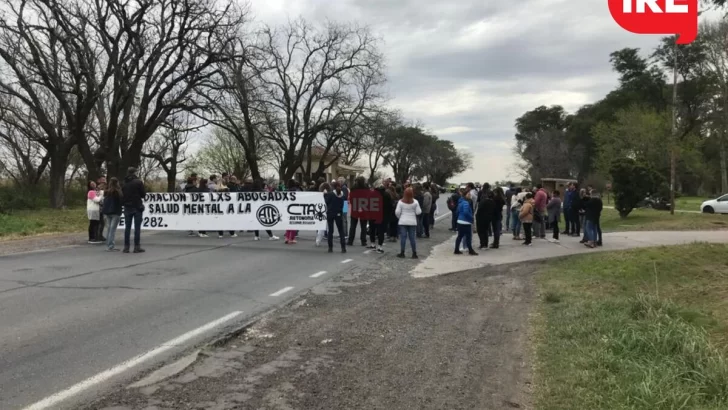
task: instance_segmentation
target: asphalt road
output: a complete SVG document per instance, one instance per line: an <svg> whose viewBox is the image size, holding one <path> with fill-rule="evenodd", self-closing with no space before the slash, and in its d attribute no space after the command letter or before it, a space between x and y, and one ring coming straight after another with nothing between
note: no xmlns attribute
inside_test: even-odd
<svg viewBox="0 0 728 410"><path fill-rule="evenodd" d="M326 245L314 248L312 232L303 232L297 245L288 246L281 242L269 242L263 231L260 242L254 242L252 233L241 234L239 238L205 238L187 237L185 232L165 232L143 237L144 254L107 253L99 246L85 246L0 257L0 410L21 409L44 400L33 409L60 409L69 408L197 344L202 343L266 310L290 300L294 295L359 264L367 264L371 258L356 241L347 254L327 254Z"/></svg>

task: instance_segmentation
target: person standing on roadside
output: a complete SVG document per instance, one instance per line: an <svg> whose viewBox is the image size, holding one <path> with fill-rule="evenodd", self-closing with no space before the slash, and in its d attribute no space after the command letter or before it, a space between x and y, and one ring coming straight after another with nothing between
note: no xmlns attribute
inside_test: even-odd
<svg viewBox="0 0 728 410"><path fill-rule="evenodd" d="M350 228L348 236L348 246L353 246L353 243L356 237L356 229L359 222L361 226L360 238L361 244L363 246L367 246L367 220L363 219L359 219L352 216L351 221ZM353 186L352 191L361 190L367 190L369 189L367 185L366 179L362 176L356 178ZM349 197L349 202L351 199Z"/></svg>
<svg viewBox="0 0 728 410"><path fill-rule="evenodd" d="M560 198L560 192L557 190L555 190L551 199L547 206L548 220L553 229L553 243L559 243L559 225L561 214L562 206L562 202Z"/></svg>
<svg viewBox="0 0 728 410"><path fill-rule="evenodd" d="M98 228L101 217L100 210L100 203L102 202L103 198L97 190L97 186L95 182L89 181L88 185L87 200L87 215L89 220L88 233L88 244L98 244L102 243L99 236L99 230Z"/></svg>
<svg viewBox="0 0 728 410"><path fill-rule="evenodd" d="M513 199L517 192L515 186L511 182L509 189L505 192L506 204L506 223L505 230L506 232L510 230L511 223L511 210Z"/></svg>
<svg viewBox="0 0 728 410"><path fill-rule="evenodd" d="M412 259L418 259L416 243L417 216L422 213L419 203L414 198L414 192L412 188L405 188L402 199L397 203L397 207L395 211L396 216L399 218L400 252L396 257L405 258L405 249L408 238L409 239L412 251Z"/></svg>
<svg viewBox="0 0 728 410"><path fill-rule="evenodd" d="M454 254L458 255L462 253L460 246L462 242L468 251L469 255L478 255L474 250L472 246L473 224L474 220L473 215L473 210L474 206L468 198L470 194L463 190L462 195L459 200L457 208L457 217L458 233L455 244L455 249Z"/></svg>
<svg viewBox="0 0 728 410"><path fill-rule="evenodd" d="M430 237L430 218L433 207L433 199L432 194L430 191L430 184L426 182L422 185L423 191L423 197L422 208L423 214L421 220L422 220L423 236L424 238L429 239Z"/></svg>
<svg viewBox="0 0 728 410"><path fill-rule="evenodd" d="M475 215L476 229L480 242L479 249L488 249L489 236L488 235L488 226L490 226L492 222L492 218L495 213L495 208L494 195L492 191L480 196L478 208Z"/></svg>
<svg viewBox="0 0 728 410"><path fill-rule="evenodd" d="M121 187L117 178L116 177L112 177L109 182L109 186L106 190L102 209L102 213L105 219L108 230L106 237L106 243L107 251L119 251L115 247L115 236L117 228L119 224L122 213L122 194Z"/></svg>
<svg viewBox="0 0 728 410"><path fill-rule="evenodd" d="M349 224L348 213L349 202L348 204L349 196L349 190L348 185L344 177L339 177L338 181L341 187L341 189L344 195L344 209L342 213L343 228L345 235L345 239L348 240L348 228Z"/></svg>
<svg viewBox="0 0 728 410"><path fill-rule="evenodd" d="M437 202L440 196L439 188L436 183L432 183L430 187L430 191L432 198L432 206L430 211L429 218L430 230L434 230L435 220L435 215L438 209Z"/></svg>
<svg viewBox="0 0 728 410"><path fill-rule="evenodd" d="M342 217L345 198L341 189L341 185L337 182L334 182L332 187L327 184L323 184L324 196L327 209L327 226L328 234L327 238L328 244L328 252L333 253L334 226L336 226L339 236L342 253L346 253L346 244L345 235L343 231L343 222Z"/></svg>
<svg viewBox="0 0 728 410"><path fill-rule="evenodd" d="M130 249L130 239L132 224L134 228L134 253L142 253L146 251L141 248L140 244L142 219L144 210L143 200L146 194L145 188L143 183L137 176L137 169L129 166L122 189L122 193L124 209L125 226L124 243L123 253L129 253Z"/></svg>
<svg viewBox="0 0 728 410"><path fill-rule="evenodd" d="M545 239L546 235L546 208L548 201L548 197L546 192L543 188L541 184L538 184L534 195L535 207L533 213L534 213L533 230L533 236L537 238Z"/></svg>
<svg viewBox="0 0 728 410"><path fill-rule="evenodd" d="M502 227L503 209L506 204L506 200L502 190L500 187L496 187L493 191L494 205L493 216L490 230L493 235L494 239L490 249L498 249L502 232Z"/></svg>
<svg viewBox="0 0 728 410"><path fill-rule="evenodd" d="M525 197L524 202L519 213L519 217L522 223L524 229L525 235L525 240L523 245L528 246L532 246L532 227L534 219L533 215L534 213L535 202L533 198L533 194L530 192L528 192Z"/></svg>

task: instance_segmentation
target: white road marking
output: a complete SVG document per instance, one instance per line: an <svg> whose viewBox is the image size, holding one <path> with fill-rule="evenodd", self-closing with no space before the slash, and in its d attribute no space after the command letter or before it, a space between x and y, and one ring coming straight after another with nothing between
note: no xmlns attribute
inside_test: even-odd
<svg viewBox="0 0 728 410"><path fill-rule="evenodd" d="M438 221L447 217L451 217L451 214L445 214L440 216L439 215L436 219L435 217L435 221Z"/></svg>
<svg viewBox="0 0 728 410"><path fill-rule="evenodd" d="M324 275L328 272L326 271L321 271L314 274L310 275L311 278L316 278Z"/></svg>
<svg viewBox="0 0 728 410"><path fill-rule="evenodd" d="M340 263L345 264L353 261L353 259L346 259L344 260Z"/></svg>
<svg viewBox="0 0 728 410"><path fill-rule="evenodd" d="M371 248L370 250L364 251L363 254L370 254L372 252Z"/></svg>
<svg viewBox="0 0 728 410"><path fill-rule="evenodd" d="M93 376L67 389L54 394L23 409L24 410L42 410L50 408L55 408L61 402L128 370L153 358L169 350L182 345L193 338L198 336L224 323L229 321L242 314L242 311L235 311L227 315L195 329L167 342L160 345L154 349L125 361L114 367Z"/></svg>
<svg viewBox="0 0 728 410"><path fill-rule="evenodd" d="M280 296L281 295L295 288L288 286L290 287L286 287L276 292L269 295L269 296L274 297Z"/></svg>

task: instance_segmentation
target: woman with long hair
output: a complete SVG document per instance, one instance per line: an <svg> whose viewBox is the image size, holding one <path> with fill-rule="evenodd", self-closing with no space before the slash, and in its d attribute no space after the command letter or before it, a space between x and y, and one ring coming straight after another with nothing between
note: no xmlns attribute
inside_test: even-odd
<svg viewBox="0 0 728 410"><path fill-rule="evenodd" d="M122 191L118 180L115 176L109 180L109 184L105 191L102 212L105 219L108 230L106 236L106 243L107 251L119 251L115 247L115 236L120 220L122 213Z"/></svg>
<svg viewBox="0 0 728 410"><path fill-rule="evenodd" d="M89 181L87 195L87 215L89 220L88 235L88 244L98 244L102 243L98 235L98 229L101 216L100 207L103 197L97 190L96 183L92 181Z"/></svg>
<svg viewBox="0 0 728 410"><path fill-rule="evenodd" d="M422 214L422 210L419 204L414 198L414 193L412 188L407 188L404 192L403 197L398 203L395 213L399 220L401 253L397 255L400 259L405 257L405 250L406 244L408 237L410 242L412 251L412 258L417 260L416 241L417 217Z"/></svg>

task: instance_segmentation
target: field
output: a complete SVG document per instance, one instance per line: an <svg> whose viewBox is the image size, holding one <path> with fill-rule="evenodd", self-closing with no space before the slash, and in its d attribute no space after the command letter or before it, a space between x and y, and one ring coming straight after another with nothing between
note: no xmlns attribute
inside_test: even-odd
<svg viewBox="0 0 728 410"><path fill-rule="evenodd" d="M87 214L85 208L75 208L63 210L47 209L43 209L15 211L9 214L0 214L0 240L11 239L19 237L42 234L81 232L86 231L88 226Z"/></svg>
<svg viewBox="0 0 728 410"><path fill-rule="evenodd" d="M535 320L534 346L536 357L536 401L538 409L728 409L728 364L726 357L728 314L728 245L695 244L677 247L666 247L581 256L550 262L537 278L542 297Z"/></svg>
<svg viewBox="0 0 728 410"><path fill-rule="evenodd" d="M728 229L728 215L715 215L692 213L684 213L676 212L673 216L667 211L661 211L646 209L637 209L632 211L626 219L621 219L617 211L610 209L604 209L602 215L601 224L603 231L635 231L658 230L703 230Z"/></svg>

